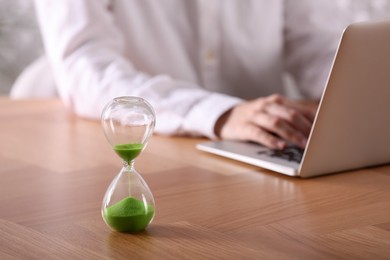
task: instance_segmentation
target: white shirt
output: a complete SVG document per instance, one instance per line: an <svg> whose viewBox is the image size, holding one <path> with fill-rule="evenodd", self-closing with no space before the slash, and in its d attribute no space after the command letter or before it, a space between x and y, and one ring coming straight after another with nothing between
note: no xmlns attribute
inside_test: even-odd
<svg viewBox="0 0 390 260"><path fill-rule="evenodd" d="M111 99L117 96L140 96L149 101L157 112L156 132L163 134L179 134L202 135L213 138L215 122L221 114L244 99L252 99L284 91L282 77L284 71L290 72L294 77L303 96L309 98L319 98L330 68L341 31L333 13L332 1L325 0L137 0L36 0L35 4L46 50L53 71L60 96L71 109L81 116L99 118L103 106Z"/></svg>

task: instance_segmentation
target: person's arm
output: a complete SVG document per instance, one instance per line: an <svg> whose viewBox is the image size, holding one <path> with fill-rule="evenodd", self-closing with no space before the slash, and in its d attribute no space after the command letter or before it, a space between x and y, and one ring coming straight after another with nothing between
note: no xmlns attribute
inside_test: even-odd
<svg viewBox="0 0 390 260"><path fill-rule="evenodd" d="M293 0L285 0L285 34L286 70L292 74L306 102L296 101L277 95L260 98L238 105L221 116L217 122L215 129L217 135L224 139L234 139L254 141L275 149L283 149L289 142L304 148L310 131L318 103L323 90L342 30L342 23L337 20L337 9L333 6L331 1L323 0L314 1L310 0L297 1Z"/></svg>
<svg viewBox="0 0 390 260"><path fill-rule="evenodd" d="M214 127L215 122L221 114L233 106L241 102L241 100L230 96L209 92L192 83L175 79L167 75L152 75L139 71L133 65L131 61L125 58L125 42L123 36L116 26L110 11L110 1L104 0L36 0L35 5L47 55L50 61L60 96L68 106L78 115L91 118L99 118L103 106L113 97L129 95L142 97L149 101L156 111L157 117L155 132L165 134L180 134L203 135L211 138L215 138Z"/></svg>

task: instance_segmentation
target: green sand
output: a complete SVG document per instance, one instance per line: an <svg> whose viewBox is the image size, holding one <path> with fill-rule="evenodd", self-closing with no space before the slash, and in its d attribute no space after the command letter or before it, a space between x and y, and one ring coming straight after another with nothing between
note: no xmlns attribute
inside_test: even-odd
<svg viewBox="0 0 390 260"><path fill-rule="evenodd" d="M134 143L136 144L119 144L114 146L114 150L123 160L129 164L130 164L130 162L140 154L144 146L142 145L144 144L140 144Z"/></svg>
<svg viewBox="0 0 390 260"><path fill-rule="evenodd" d="M110 226L114 229L121 232L127 232L131 233L138 232L143 230L147 227L154 215L154 208L150 205L145 206L143 202L139 200L132 197L126 197L120 201L104 210L104 216L107 223Z"/></svg>

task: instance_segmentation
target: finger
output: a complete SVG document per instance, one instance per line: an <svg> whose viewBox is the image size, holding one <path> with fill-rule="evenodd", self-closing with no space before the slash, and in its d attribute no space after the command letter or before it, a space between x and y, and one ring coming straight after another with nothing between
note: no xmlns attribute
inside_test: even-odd
<svg viewBox="0 0 390 260"><path fill-rule="evenodd" d="M301 113L297 110L287 106L278 104L270 104L265 109L268 114L281 118L288 122L291 126L300 132L305 136L308 136L310 132L312 124L313 123Z"/></svg>
<svg viewBox="0 0 390 260"><path fill-rule="evenodd" d="M315 110L309 108L301 104L296 101L285 99L284 101L283 99L283 104L284 104L289 107L297 110L302 114L312 123L314 122L315 114Z"/></svg>
<svg viewBox="0 0 390 260"><path fill-rule="evenodd" d="M253 124L248 124L244 133L245 139L248 141L252 141L258 143L259 143L271 149L276 149L280 150L285 148L287 144L285 141L273 135L267 131L258 126Z"/></svg>
<svg viewBox="0 0 390 260"><path fill-rule="evenodd" d="M268 114L264 113L258 113L253 119L253 123L262 128L272 133L273 133L287 141L292 143L302 148L306 147L307 138L299 131L290 126L290 124L283 119L283 118Z"/></svg>
<svg viewBox="0 0 390 260"><path fill-rule="evenodd" d="M314 121L315 115L315 111L304 105L299 101L294 100L290 99L278 94L274 94L267 97L261 98L259 98L253 101L254 105L258 107L257 111L262 111L267 106L271 104L277 104L284 105L291 108L296 110L306 117L311 123Z"/></svg>

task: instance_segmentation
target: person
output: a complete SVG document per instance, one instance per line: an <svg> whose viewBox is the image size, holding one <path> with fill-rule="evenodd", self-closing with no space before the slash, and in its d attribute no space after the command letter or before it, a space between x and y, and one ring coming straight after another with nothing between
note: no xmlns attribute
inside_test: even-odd
<svg viewBox="0 0 390 260"><path fill-rule="evenodd" d="M253 141L275 149L282 149L290 143L305 147L315 113L315 106L309 106L304 102L286 97L283 85L283 76L286 72L292 75L304 100L317 102L320 98L337 46L341 32L330 0L232 0L228 1L206 0L135 0L131 1L111 0L35 0L35 6L46 52L59 94L66 105L78 115L90 118L99 118L102 109L109 100L117 96L139 96L149 101L156 111L157 121L155 132L159 134L203 136L213 139L225 139Z"/></svg>

